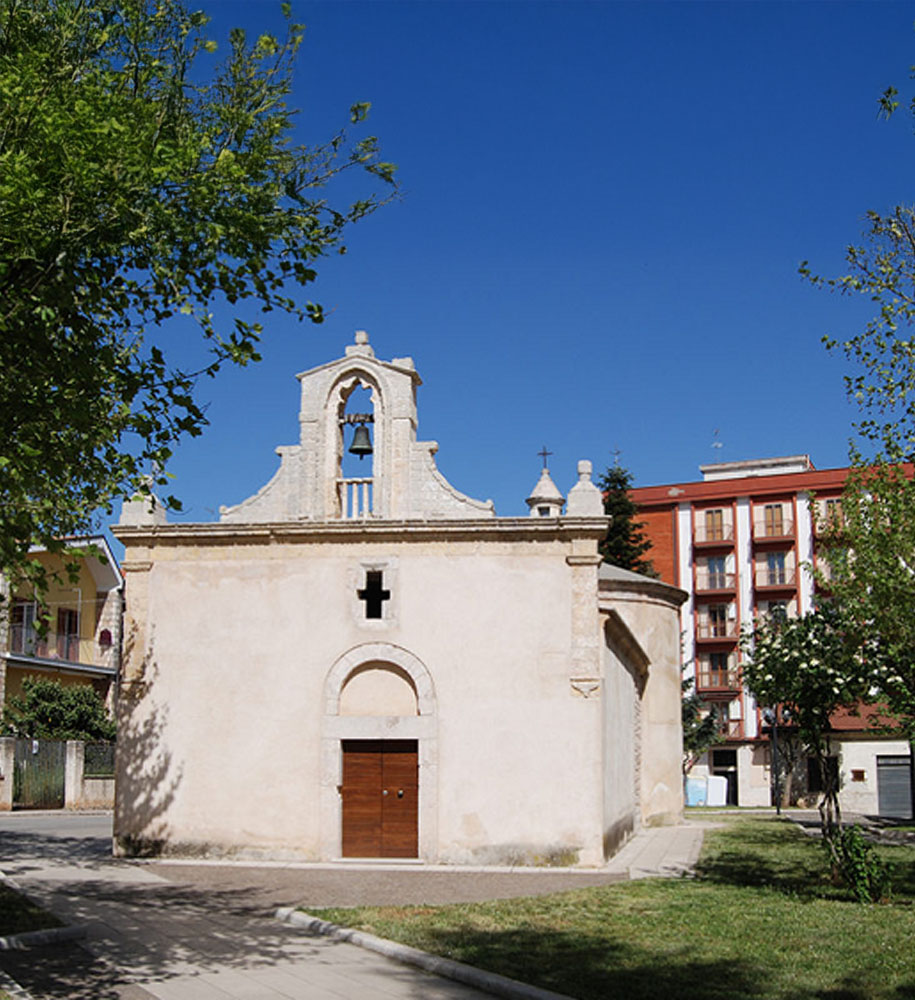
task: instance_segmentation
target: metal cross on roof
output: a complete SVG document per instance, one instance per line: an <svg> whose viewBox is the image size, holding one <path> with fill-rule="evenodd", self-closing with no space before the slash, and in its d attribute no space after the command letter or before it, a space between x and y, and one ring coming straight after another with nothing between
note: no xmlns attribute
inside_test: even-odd
<svg viewBox="0 0 915 1000"><path fill-rule="evenodd" d="M543 460L543 468L546 469L547 467L547 458L553 454L553 453L547 450L546 445L544 445L541 451L537 453Z"/></svg>

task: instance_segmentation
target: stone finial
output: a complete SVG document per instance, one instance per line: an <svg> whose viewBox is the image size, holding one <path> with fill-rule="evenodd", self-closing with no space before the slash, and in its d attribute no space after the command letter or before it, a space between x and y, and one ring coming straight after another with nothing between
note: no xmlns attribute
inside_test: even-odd
<svg viewBox="0 0 915 1000"><path fill-rule="evenodd" d="M373 357L375 356L373 348L369 345L369 337L367 331L363 330L355 330L354 344L346 346L345 353L346 356L360 356Z"/></svg>
<svg viewBox="0 0 915 1000"><path fill-rule="evenodd" d="M567 511L567 516L574 517L585 517L600 516L604 514L602 492L591 482L592 464L590 460L579 460L577 467L579 480L572 488L568 496Z"/></svg>
<svg viewBox="0 0 915 1000"><path fill-rule="evenodd" d="M134 526L147 526L162 525L167 523L166 509L158 498L153 494L136 493L129 499L123 501L119 521L119 525Z"/></svg>
<svg viewBox="0 0 915 1000"><path fill-rule="evenodd" d="M529 505L531 517L556 517L561 516L563 506L565 502L564 498L551 479L548 469L544 467L540 477L531 494L525 501Z"/></svg>

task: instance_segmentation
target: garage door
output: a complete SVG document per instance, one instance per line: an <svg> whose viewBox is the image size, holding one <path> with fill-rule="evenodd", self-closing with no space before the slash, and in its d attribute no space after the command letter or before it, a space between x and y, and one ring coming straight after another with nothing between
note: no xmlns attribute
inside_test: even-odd
<svg viewBox="0 0 915 1000"><path fill-rule="evenodd" d="M878 797L878 811L881 816L901 818L912 818L910 757L906 756L877 756Z"/></svg>

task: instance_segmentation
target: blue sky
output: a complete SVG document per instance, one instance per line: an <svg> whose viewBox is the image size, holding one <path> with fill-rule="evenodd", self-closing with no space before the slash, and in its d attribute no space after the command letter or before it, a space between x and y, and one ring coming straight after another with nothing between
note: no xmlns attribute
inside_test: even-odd
<svg viewBox="0 0 915 1000"><path fill-rule="evenodd" d="M819 469L845 464L852 411L844 401L843 360L825 354L822 334L852 335L868 314L864 304L805 286L796 270L804 258L826 275L841 272L845 245L858 239L864 214L911 198L912 121L877 119L877 97L892 82L905 93L915 53L915 3L387 2L294 3L294 16L308 26L293 96L301 141L320 142L342 124L353 101L372 101L371 128L398 169L403 198L352 229L346 257L325 262L308 294L333 312L322 327L279 318L268 323L261 364L201 386L211 426L179 449L171 470L189 521L206 520L259 489L278 466L273 447L297 441L297 372L338 357L357 329L367 329L378 357L412 355L424 382L419 395L419 438L439 441L438 467L460 491L495 502L499 514L520 515L541 468L537 452L547 444L554 481L565 492L573 484L579 457L605 469L616 451L639 485L697 479L701 463L808 452ZM254 34L280 26L278 3L209 2L212 35L221 40L236 23Z"/></svg>

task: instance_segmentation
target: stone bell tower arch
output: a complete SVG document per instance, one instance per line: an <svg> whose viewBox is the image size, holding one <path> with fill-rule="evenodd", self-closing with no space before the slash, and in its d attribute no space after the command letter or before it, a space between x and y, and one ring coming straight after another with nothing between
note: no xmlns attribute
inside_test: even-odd
<svg viewBox="0 0 915 1000"><path fill-rule="evenodd" d="M385 486L390 481L390 472L385 476L389 447L383 402L387 394L381 388L377 378L363 367L341 373L331 387L324 411L318 451L323 458L320 480L323 485L322 506L329 520L381 516L386 507ZM348 428L358 426L351 418L364 415L372 447L368 468L358 477L344 477L344 457L347 446ZM348 409L349 400L358 388L370 392L370 411L357 413Z"/></svg>
<svg viewBox="0 0 915 1000"><path fill-rule="evenodd" d="M422 382L411 358L395 358L388 362L376 358L365 331L356 331L355 342L345 348L345 357L297 375L301 387L300 444L277 448L282 463L276 475L258 493L234 507L221 508L222 521L249 523L294 521L447 520L496 516L492 502L475 500L457 491L438 471L434 458L438 443L416 441L417 415L416 390ZM343 476L343 457L348 438L347 403L354 392L361 388L370 392L371 410L369 428L373 448L370 467L356 478Z"/></svg>

